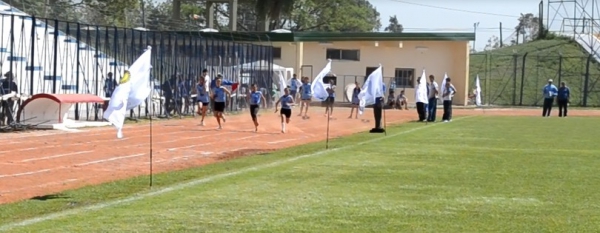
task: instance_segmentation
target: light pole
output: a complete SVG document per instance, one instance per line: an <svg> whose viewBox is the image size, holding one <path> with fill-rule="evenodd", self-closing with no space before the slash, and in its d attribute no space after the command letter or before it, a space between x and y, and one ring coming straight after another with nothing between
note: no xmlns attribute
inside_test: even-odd
<svg viewBox="0 0 600 233"><path fill-rule="evenodd" d="M144 0L140 0L141 5L142 19L142 27L145 28L146 28L146 24L145 11L145 2Z"/></svg>
<svg viewBox="0 0 600 233"><path fill-rule="evenodd" d="M475 52L476 42L477 33L477 29L480 23L481 22L477 22L473 24L474 30L475 38L473 42L472 52Z"/></svg>

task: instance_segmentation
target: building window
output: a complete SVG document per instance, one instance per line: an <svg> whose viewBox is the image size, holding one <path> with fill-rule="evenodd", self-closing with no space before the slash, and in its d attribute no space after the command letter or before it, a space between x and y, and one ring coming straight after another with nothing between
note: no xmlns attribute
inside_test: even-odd
<svg viewBox="0 0 600 233"><path fill-rule="evenodd" d="M414 86L414 77L415 69L409 68L396 68L395 71L395 76L394 80L397 88L413 88Z"/></svg>
<svg viewBox="0 0 600 233"><path fill-rule="evenodd" d="M360 50L354 50L334 49L327 49L326 53L326 57L327 59L338 60L359 61L360 61Z"/></svg>
<svg viewBox="0 0 600 233"><path fill-rule="evenodd" d="M272 50L272 55L273 59L281 59L281 48L279 47L273 47Z"/></svg>

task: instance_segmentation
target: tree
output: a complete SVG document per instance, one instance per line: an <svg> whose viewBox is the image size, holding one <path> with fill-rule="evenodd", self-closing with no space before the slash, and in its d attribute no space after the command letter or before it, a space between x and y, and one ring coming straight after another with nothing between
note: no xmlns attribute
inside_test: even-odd
<svg viewBox="0 0 600 233"><path fill-rule="evenodd" d="M522 13L518 20L520 22L515 27L515 31L517 34L516 42L518 42L521 36L521 42L524 43L534 40L537 36L539 34L540 30L539 18L532 13L528 13L524 14Z"/></svg>
<svg viewBox="0 0 600 233"><path fill-rule="evenodd" d="M298 1L291 16L285 18L286 21L280 22L279 28L289 29L293 31L316 31L339 32L360 32L377 31L381 27L380 18L380 13L366 0L330 0L326 1L316 0L305 0Z"/></svg>
<svg viewBox="0 0 600 233"><path fill-rule="evenodd" d="M292 13L294 6L294 4L298 1L294 0L255 0L255 7L258 21L263 23L266 19L270 22L270 28L272 24L276 24L280 21L282 16L288 15Z"/></svg>
<svg viewBox="0 0 600 233"><path fill-rule="evenodd" d="M490 37L487 42L486 46L484 48L485 51L493 50L501 47L500 39L499 37L494 35L495 36Z"/></svg>
<svg viewBox="0 0 600 233"><path fill-rule="evenodd" d="M392 16L390 16L389 23L389 24L384 30L387 32L399 33L403 32L403 25L399 23L396 15Z"/></svg>

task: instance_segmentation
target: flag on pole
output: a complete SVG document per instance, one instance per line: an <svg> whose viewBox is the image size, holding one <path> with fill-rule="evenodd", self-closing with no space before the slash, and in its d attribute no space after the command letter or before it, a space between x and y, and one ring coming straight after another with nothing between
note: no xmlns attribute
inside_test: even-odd
<svg viewBox="0 0 600 233"><path fill-rule="evenodd" d="M428 99L426 81L426 74L425 69L424 69L421 76L420 76L418 85L415 92L415 98L416 102L427 103L428 103Z"/></svg>
<svg viewBox="0 0 600 233"><path fill-rule="evenodd" d="M127 111L139 106L150 94L151 90L149 79L150 79L151 61L151 47L148 45L148 49L125 71L113 93L109 102L109 105L104 113L103 118L113 124L118 131L117 135L118 139L122 137L122 129Z"/></svg>
<svg viewBox="0 0 600 233"><path fill-rule="evenodd" d="M283 73L280 70L278 73L277 71L277 75L279 76L280 95L278 96L283 96L284 90L287 86L287 84L284 77Z"/></svg>
<svg viewBox="0 0 600 233"><path fill-rule="evenodd" d="M311 85L311 88L313 96L314 97L322 101L326 100L329 95L329 94L326 90L325 83L324 85L323 79L326 75L330 73L331 69L331 60L329 59L327 64L320 73L316 76Z"/></svg>
<svg viewBox="0 0 600 233"><path fill-rule="evenodd" d="M152 47L148 46L147 50L130 66L128 70L130 74L130 80L129 80L131 88L128 98L127 106L127 110L130 110L138 106L147 99L150 94L151 90L150 80L151 60L151 48Z"/></svg>
<svg viewBox="0 0 600 233"><path fill-rule="evenodd" d="M359 114L363 114L366 106L374 104L377 102L377 98L384 97L384 85L383 81L382 68L381 63L378 68L369 75L362 88L360 93L358 94L359 102Z"/></svg>
<svg viewBox="0 0 600 233"><path fill-rule="evenodd" d="M480 106L482 105L481 98L481 93L480 80L478 75L477 74L476 81L476 106Z"/></svg>
<svg viewBox="0 0 600 233"><path fill-rule="evenodd" d="M441 88L442 99L443 97L444 92L445 94L446 88L446 80L448 77L446 72L444 76L442 83Z"/></svg>

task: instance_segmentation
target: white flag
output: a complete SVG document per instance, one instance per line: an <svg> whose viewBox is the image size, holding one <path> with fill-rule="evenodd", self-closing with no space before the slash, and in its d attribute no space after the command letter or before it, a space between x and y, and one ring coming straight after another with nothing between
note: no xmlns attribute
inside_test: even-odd
<svg viewBox="0 0 600 233"><path fill-rule="evenodd" d="M382 71L382 67L380 64L379 67L369 75L362 88L360 93L358 94L359 102L359 114L363 115L364 110L367 105L371 105L376 103L376 99L384 96L384 88Z"/></svg>
<svg viewBox="0 0 600 233"><path fill-rule="evenodd" d="M331 69L331 59L330 61L329 59L327 64L320 73L316 76L311 85L311 88L313 96L314 97L322 101L326 100L329 95L329 94L326 90L325 83L324 85L323 79L326 75L330 73Z"/></svg>
<svg viewBox="0 0 600 233"><path fill-rule="evenodd" d="M276 74L279 76L279 80L280 90L279 95L280 97L283 96L284 92L284 90L287 86L287 84L284 77L283 73L280 71Z"/></svg>
<svg viewBox="0 0 600 233"><path fill-rule="evenodd" d="M443 96L447 89L446 86L446 80L448 77L446 72L445 74L441 85L441 89L442 99L443 97Z"/></svg>
<svg viewBox="0 0 600 233"><path fill-rule="evenodd" d="M426 81L426 73L424 69L421 76L419 79L419 83L416 89L415 94L415 101L418 102L424 103L428 103L428 99Z"/></svg>
<svg viewBox="0 0 600 233"><path fill-rule="evenodd" d="M130 66L128 70L130 74L131 91L130 91L128 100L127 105L127 110L130 110L138 106L147 99L151 91L150 81L151 61L151 47L148 45L148 49Z"/></svg>
<svg viewBox="0 0 600 233"><path fill-rule="evenodd" d="M477 74L476 81L476 106L481 106L482 102L481 104L481 93L480 80L478 75Z"/></svg>
<svg viewBox="0 0 600 233"><path fill-rule="evenodd" d="M139 106L149 95L151 90L149 81L151 65L151 49L149 46L148 49L131 65L129 70L125 71L113 93L109 102L109 105L104 113L103 118L113 124L118 129L118 138L122 137L121 132L127 111Z"/></svg>

